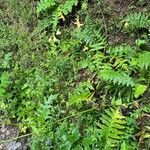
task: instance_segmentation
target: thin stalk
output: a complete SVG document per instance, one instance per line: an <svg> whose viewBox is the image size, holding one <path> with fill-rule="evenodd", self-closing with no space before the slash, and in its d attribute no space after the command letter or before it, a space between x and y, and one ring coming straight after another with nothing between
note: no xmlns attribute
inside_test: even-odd
<svg viewBox="0 0 150 150"><path fill-rule="evenodd" d="M78 116L84 113L94 110L96 110L96 108L90 108L92 109L88 109L72 115L70 115L61 119L55 121L54 124L57 123L61 122L62 121L73 117ZM16 140L29 136L34 134L32 132L27 134L26 134L16 137L6 140L4 140L0 141L0 144L2 144Z"/></svg>

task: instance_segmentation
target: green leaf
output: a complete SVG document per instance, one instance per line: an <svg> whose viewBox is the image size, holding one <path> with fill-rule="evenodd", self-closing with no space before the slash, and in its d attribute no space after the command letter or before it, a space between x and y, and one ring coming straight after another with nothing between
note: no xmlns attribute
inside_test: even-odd
<svg viewBox="0 0 150 150"><path fill-rule="evenodd" d="M122 140L124 135L125 135L125 131L126 119L119 111L119 109L110 108L105 111L106 113L102 115L103 116L99 119L101 119L102 123L98 123L97 125L101 128L100 131L100 132L102 136L101 139L103 140L100 142L104 143L101 145L103 145L102 147L103 149L107 149L111 148L116 147L119 141Z"/></svg>
<svg viewBox="0 0 150 150"><path fill-rule="evenodd" d="M93 87L91 83L89 82L91 81L87 81L87 82L80 83L77 87L72 94L70 92L70 96L68 104L71 105L75 105L73 104L80 105L81 105L83 101L91 101L93 97L93 94L95 94L90 91L93 90Z"/></svg>
<svg viewBox="0 0 150 150"><path fill-rule="evenodd" d="M146 90L147 90L147 86L142 84L136 84L134 90L134 97L137 98L142 95L143 95Z"/></svg>
<svg viewBox="0 0 150 150"><path fill-rule="evenodd" d="M5 68L10 68L10 64L9 63L12 58L10 57L12 57L12 53L7 53L4 57L2 64L2 67Z"/></svg>
<svg viewBox="0 0 150 150"><path fill-rule="evenodd" d="M138 63L139 61L138 66L142 69L147 70L150 65L150 52L146 51L144 51L140 53L139 54Z"/></svg>
<svg viewBox="0 0 150 150"><path fill-rule="evenodd" d="M108 81L109 81L115 84L129 86L133 87L134 86L134 82L132 78L127 74L123 72L117 71L115 71L111 69L104 69L100 71L99 74L99 75L103 80Z"/></svg>

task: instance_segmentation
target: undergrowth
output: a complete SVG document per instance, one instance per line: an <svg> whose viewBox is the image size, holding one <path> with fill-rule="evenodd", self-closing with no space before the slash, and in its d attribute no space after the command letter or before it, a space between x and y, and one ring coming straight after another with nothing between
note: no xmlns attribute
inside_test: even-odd
<svg viewBox="0 0 150 150"><path fill-rule="evenodd" d="M114 0L106 7L107 1L99 0L92 1L84 0L63 0L59 1L53 0L42 0L36 1L32 0L1 0L0 5L0 70L0 102L1 124L15 124L20 129L22 134L32 133L32 136L28 137L28 144L32 150L47 150L51 149L58 150L114 150L118 149L123 150L149 149L150 127L149 119L150 119L149 99L150 69L150 29L149 2L144 0L131 3L127 2L122 6L117 4L120 10L120 14L116 19L116 13L113 9L116 5L116 1ZM123 42L115 42L117 39L109 40L117 33L119 38L129 37ZM137 8L136 12L133 8Z"/></svg>

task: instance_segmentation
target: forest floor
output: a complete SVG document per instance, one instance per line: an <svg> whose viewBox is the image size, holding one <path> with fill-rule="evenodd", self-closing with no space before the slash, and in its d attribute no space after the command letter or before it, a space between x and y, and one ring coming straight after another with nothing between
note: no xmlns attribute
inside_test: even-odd
<svg viewBox="0 0 150 150"><path fill-rule="evenodd" d="M101 4L100 7L95 7L95 5L92 0L91 3L91 11L90 13L96 21L97 16L99 15L103 18L102 19L104 26L104 34L107 39L109 44L112 45L116 45L124 43L131 44L131 46L134 40L135 40L135 36L130 37L120 29L120 21L122 20L122 16L128 12L128 13L133 12L139 12L144 11L144 10L149 8L149 6L147 5L143 5L137 4L135 0L126 0L128 1L122 0L105 0L102 6ZM11 139L13 140L4 143L0 144L0 150L27 150L28 148L27 143L30 139L27 137L26 137L19 139L14 139L22 134L22 130L21 132L19 128L9 125L5 125L2 121L0 131L0 141L6 141L10 139ZM146 115L142 116L137 120L137 124L142 133L143 127L148 126L150 125L150 115ZM145 94L146 103L142 103L142 105L147 105L150 101L150 90L148 90ZM144 141L145 143L141 142L140 144L141 150L147 150L149 149L145 149L149 143ZM86 79L87 73L82 70L80 74L81 74L82 81ZM35 9L36 2L32 1L30 5ZM70 21L69 25L70 31L72 25L73 25L72 21ZM134 136L138 139L140 139L139 135ZM81 16L81 23L83 18L84 20L84 16ZM131 111L128 109L124 110L127 111ZM125 114L127 113L128 115L128 112L124 112Z"/></svg>

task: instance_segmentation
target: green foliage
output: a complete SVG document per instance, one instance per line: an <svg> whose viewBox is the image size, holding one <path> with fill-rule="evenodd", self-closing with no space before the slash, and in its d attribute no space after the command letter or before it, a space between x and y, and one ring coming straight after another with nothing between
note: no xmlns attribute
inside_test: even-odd
<svg viewBox="0 0 150 150"><path fill-rule="evenodd" d="M94 89L91 83L89 82L91 81L86 81L88 82L80 83L80 86L79 84L75 90L74 90L73 94L70 95L69 104L69 105L78 104L79 104L84 101L88 101L87 102L92 100L93 94L91 91L91 90L95 90Z"/></svg>
<svg viewBox="0 0 150 150"><path fill-rule="evenodd" d="M95 23L94 25L94 20L88 16L85 18L85 22L84 22L85 24L83 28L81 25L81 28L77 29L73 32L73 36L77 38L81 42L85 43L86 45L94 48L95 46L98 49L103 49L106 45L106 40L105 38L101 33L102 28L99 28Z"/></svg>
<svg viewBox="0 0 150 150"><path fill-rule="evenodd" d="M134 82L132 78L130 77L128 77L130 76L124 73L125 72L113 71L112 69L108 68L109 69L105 69L101 70L99 74L102 79L106 81L109 81L115 84L129 86L133 87L134 86Z"/></svg>
<svg viewBox="0 0 150 150"><path fill-rule="evenodd" d="M150 24L149 15L143 12L144 13L139 12L141 13L134 13L127 15L127 16L124 21L125 23L125 25L124 26L127 31L136 31L140 29L144 28L149 30Z"/></svg>
<svg viewBox="0 0 150 150"><path fill-rule="evenodd" d="M75 145L75 141L76 142L79 140L80 136L80 134L78 126L74 126L74 125L67 126L64 124L63 124L61 125L59 130L57 130L56 135L58 139L60 139L61 142L60 145L56 146L59 148L57 149L63 149L63 150L67 149L68 150L73 148L74 147L76 148L81 146L77 145ZM69 132L67 131L69 128Z"/></svg>
<svg viewBox="0 0 150 150"><path fill-rule="evenodd" d="M0 104L1 121L3 125L5 122L15 123L24 134L31 132L33 137L28 138L27 143L32 150L47 150L51 149L62 150L101 150L99 149L112 150L118 149L125 150L135 150L139 148L140 143L146 142L149 137L149 126L148 119L150 110L148 105L149 101L150 70L149 33L149 16L146 12L147 6L141 6L145 8L145 12L139 12L143 8L138 8L136 13L131 9L138 6L140 1L132 3L130 7L127 1L124 6L115 3L101 0L92 1L84 0L62 0L58 1L54 0L40 0L36 2L29 0L1 0L0 3ZM123 21L124 27L119 24L120 20L125 17L125 9L128 15ZM140 125L145 119L144 126ZM116 16L116 8L119 10Z"/></svg>
<svg viewBox="0 0 150 150"><path fill-rule="evenodd" d="M7 106L5 104L5 97L6 99L9 95L7 92L7 88L9 85L10 81L10 77L9 73L5 71L5 72L2 73L0 77L0 101L1 99L0 104L0 109L1 111L6 109Z"/></svg>
<svg viewBox="0 0 150 150"><path fill-rule="evenodd" d="M150 56L150 52L146 51L144 51L140 53L139 56L139 64L138 64L141 69L143 69L147 70L150 65L150 58L149 60Z"/></svg>
<svg viewBox="0 0 150 150"><path fill-rule="evenodd" d="M133 48L131 46L127 45L119 45L121 46L110 47L107 52L112 55L115 56L121 56L119 57L123 56L127 56L130 57L135 53Z"/></svg>
<svg viewBox="0 0 150 150"><path fill-rule="evenodd" d="M40 1L37 6L37 13L39 13L46 10L47 9L51 8L56 5L57 1L55 0L40 0Z"/></svg>
<svg viewBox="0 0 150 150"><path fill-rule="evenodd" d="M10 63L9 63L11 59L12 53L7 53L4 57L2 64L2 68L7 69L5 68L10 68Z"/></svg>
<svg viewBox="0 0 150 150"><path fill-rule="evenodd" d="M143 95L146 90L147 90L147 86L145 85L140 84L136 84L135 87L134 97L137 98L142 95Z"/></svg>
<svg viewBox="0 0 150 150"><path fill-rule="evenodd" d="M101 141L103 144L102 149L110 149L114 147L117 147L118 143L123 139L125 133L124 129L125 129L126 122L125 118L119 111L119 109L115 109L111 108L109 110L105 110L105 112L106 113L102 114L102 118L101 119L102 123L98 123L98 125L101 129L100 128L101 137L102 141Z"/></svg>
<svg viewBox="0 0 150 150"><path fill-rule="evenodd" d="M37 8L37 12L39 13L47 9L51 9L52 10L51 13L51 17L50 15L51 20L51 24L52 24L54 30L56 30L57 25L60 19L61 19L65 20L64 15L68 15L66 14L71 13L73 6L76 6L78 4L78 0L68 0L64 2L60 3L59 2L57 6L56 0L43 0L39 2ZM53 11L53 7L55 6L55 8Z"/></svg>

